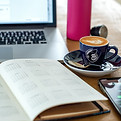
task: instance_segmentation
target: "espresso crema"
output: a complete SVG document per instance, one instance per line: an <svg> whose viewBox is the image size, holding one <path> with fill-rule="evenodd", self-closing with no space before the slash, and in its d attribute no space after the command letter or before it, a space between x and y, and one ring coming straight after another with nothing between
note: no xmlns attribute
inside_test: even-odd
<svg viewBox="0 0 121 121"><path fill-rule="evenodd" d="M104 39L106 38L92 36L87 36L89 37L84 37L80 39L80 43L81 42L84 44L94 46L102 46L108 44L108 40Z"/></svg>

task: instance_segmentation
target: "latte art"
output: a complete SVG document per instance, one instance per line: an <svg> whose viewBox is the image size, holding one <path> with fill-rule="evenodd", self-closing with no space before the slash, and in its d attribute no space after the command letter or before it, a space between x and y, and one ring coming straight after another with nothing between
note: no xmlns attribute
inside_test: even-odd
<svg viewBox="0 0 121 121"><path fill-rule="evenodd" d="M85 38L86 37L82 38L81 38L80 42L82 42L84 44L94 46L102 46L108 44L108 42L105 38L92 36L87 37Z"/></svg>
<svg viewBox="0 0 121 121"><path fill-rule="evenodd" d="M86 40L84 41L92 44L102 44L104 42L100 40Z"/></svg>

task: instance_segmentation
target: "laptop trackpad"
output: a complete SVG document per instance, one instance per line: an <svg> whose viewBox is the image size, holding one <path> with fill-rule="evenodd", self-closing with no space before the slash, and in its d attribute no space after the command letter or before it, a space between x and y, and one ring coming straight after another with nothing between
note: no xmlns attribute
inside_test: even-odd
<svg viewBox="0 0 121 121"><path fill-rule="evenodd" d="M13 49L10 47L0 47L0 62L2 59L2 61L10 59L13 59Z"/></svg>

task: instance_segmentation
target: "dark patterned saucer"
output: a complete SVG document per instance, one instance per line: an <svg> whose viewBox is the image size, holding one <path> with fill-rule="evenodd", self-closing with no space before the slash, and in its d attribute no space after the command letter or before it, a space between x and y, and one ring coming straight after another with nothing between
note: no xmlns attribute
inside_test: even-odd
<svg viewBox="0 0 121 121"><path fill-rule="evenodd" d="M64 63L70 68L75 71L87 76L97 77L99 76L103 76L109 74L110 74L115 71L121 67L121 63L118 63L121 61L121 57L118 55L114 58L111 60L109 61L111 62L106 62L99 67L98 66L94 66L92 65L86 68L82 68L72 64L69 62L75 62L83 65L83 63L80 50L75 50L77 51L73 51L69 53L64 56ZM106 56L109 56L113 53L110 52L106 54L108 55Z"/></svg>

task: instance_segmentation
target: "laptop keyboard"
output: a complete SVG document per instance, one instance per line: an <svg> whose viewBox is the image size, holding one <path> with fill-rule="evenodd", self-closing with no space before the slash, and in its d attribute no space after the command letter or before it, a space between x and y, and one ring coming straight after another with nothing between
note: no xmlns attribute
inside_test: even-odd
<svg viewBox="0 0 121 121"><path fill-rule="evenodd" d="M44 31L12 31L6 32L6 31L4 32L0 32L0 45L9 45L24 44L46 44L47 42L45 36Z"/></svg>

